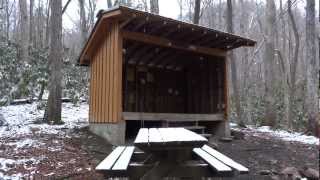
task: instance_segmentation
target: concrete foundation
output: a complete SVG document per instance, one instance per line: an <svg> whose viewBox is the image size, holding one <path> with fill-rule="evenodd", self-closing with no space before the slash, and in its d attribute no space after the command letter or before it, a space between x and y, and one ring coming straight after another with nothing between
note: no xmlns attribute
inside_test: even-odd
<svg viewBox="0 0 320 180"><path fill-rule="evenodd" d="M218 138L230 138L231 136L230 128L229 125L229 121L227 121L223 120L225 121L220 121L215 123L208 127L207 127L210 133L212 133L212 135Z"/></svg>
<svg viewBox="0 0 320 180"><path fill-rule="evenodd" d="M125 143L125 139L126 123L127 122L123 121L119 123L112 123L114 124L108 123L90 123L89 127L90 131L99 136L107 140L110 144L115 145L124 145Z"/></svg>

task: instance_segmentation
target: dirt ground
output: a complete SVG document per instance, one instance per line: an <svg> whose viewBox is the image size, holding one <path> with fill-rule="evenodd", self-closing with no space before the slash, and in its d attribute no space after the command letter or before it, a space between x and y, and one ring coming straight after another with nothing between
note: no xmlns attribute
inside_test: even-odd
<svg viewBox="0 0 320 180"><path fill-rule="evenodd" d="M45 157L36 164L33 164L33 161L25 162L20 165L6 165L11 168L9 172L2 172L8 175L13 174L29 174L34 179L91 179L97 180L104 179L102 175L94 171L95 166L111 152L112 146L101 138L90 133L86 128L72 130L67 133L67 138L60 135L52 135L34 134L33 138L39 139L54 147L60 147L57 149L51 149L46 146L42 148L28 147L15 151L15 147L4 145L15 139L2 139L0 143L0 156L15 159L21 157L27 158L44 156ZM242 138L236 139L231 142L211 141L218 145L218 150L223 153L249 168L250 172L248 175L242 175L232 179L258 180L271 179L275 177L286 167L295 167L299 169L306 167L310 167L317 170L319 166L319 159L318 146L312 145L307 145L299 143L287 142L269 136L262 133L260 135L247 133Z"/></svg>
<svg viewBox="0 0 320 180"><path fill-rule="evenodd" d="M257 134L253 135L248 132L242 138L234 140L230 142L212 141L218 145L218 150L222 152L238 162L249 168L250 172L248 175L242 175L231 179L243 179L248 180L250 179L255 180L274 179L279 176L282 170L287 167L294 167L298 169L301 169L305 167L309 167L315 169L319 169L319 157L318 146L313 145L309 145L293 142L288 142L280 140L262 133L257 136ZM90 133L85 128L79 132L80 136L72 139L74 145L81 147L84 151L88 153L88 157L90 157L92 168L104 158L111 151L112 147L102 139ZM76 179L81 178L90 179L95 176L98 176L94 179L103 178L100 174L93 172L89 174L81 174L73 176Z"/></svg>

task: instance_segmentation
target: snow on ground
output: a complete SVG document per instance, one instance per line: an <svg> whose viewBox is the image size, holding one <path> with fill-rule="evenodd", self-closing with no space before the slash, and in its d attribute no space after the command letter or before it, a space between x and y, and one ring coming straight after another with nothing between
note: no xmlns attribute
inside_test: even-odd
<svg viewBox="0 0 320 180"><path fill-rule="evenodd" d="M88 105L84 103L76 106L70 103L62 103L62 117L63 125L57 125L41 124L37 123L43 116L45 110L38 109L39 105L37 102L31 104L15 105L0 107L0 112L6 121L7 126L0 126L0 179L16 179L27 178L38 172L36 172L37 164L48 159L49 153L47 152L61 152L64 145L63 139L68 137L68 130L76 128L80 128L88 125ZM23 173L17 172L17 169L23 169ZM34 155L38 153L44 153L41 155Z"/></svg>
<svg viewBox="0 0 320 180"><path fill-rule="evenodd" d="M236 124L232 123L230 123L231 128L232 128L235 130L246 132L247 132L256 136L268 135L277 138L279 138L285 141L294 142L299 142L304 144L319 145L319 138L312 136L305 135L301 133L295 132L290 132L283 130L274 130L272 129L268 126L254 127L256 126L248 126L248 128L239 129Z"/></svg>
<svg viewBox="0 0 320 180"><path fill-rule="evenodd" d="M39 130L38 133L51 134L58 134L60 129L66 128L71 129L76 127L79 128L87 125L88 123L87 119L88 115L88 104L82 104L79 106L75 106L70 103L63 103L62 108L62 121L65 123L62 125L35 124L34 124L36 120L40 120L43 118L44 110L37 109L39 103L31 103L33 104L16 105L6 106L0 108L0 114L2 114L6 120L9 126L0 127L0 137L11 137L12 134L19 135L23 135L32 134L34 130Z"/></svg>

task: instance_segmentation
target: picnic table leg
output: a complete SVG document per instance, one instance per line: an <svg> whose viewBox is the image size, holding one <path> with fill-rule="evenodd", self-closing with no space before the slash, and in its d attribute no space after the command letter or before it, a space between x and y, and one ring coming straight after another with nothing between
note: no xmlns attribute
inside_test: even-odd
<svg viewBox="0 0 320 180"><path fill-rule="evenodd" d="M170 172L176 165L167 161L163 161L159 162L150 170L140 179L144 180L148 180L152 179L153 180L162 180L162 178L167 176Z"/></svg>
<svg viewBox="0 0 320 180"><path fill-rule="evenodd" d="M175 169L179 164L179 163L184 161L185 160L190 158L191 154L190 155L191 150L187 150L186 149L182 150L172 150L165 152L158 153L154 153L154 158L158 161L152 169L145 173L145 175L140 179L145 180L151 180L149 179L156 180L160 180L164 177L167 177L171 172L175 170Z"/></svg>

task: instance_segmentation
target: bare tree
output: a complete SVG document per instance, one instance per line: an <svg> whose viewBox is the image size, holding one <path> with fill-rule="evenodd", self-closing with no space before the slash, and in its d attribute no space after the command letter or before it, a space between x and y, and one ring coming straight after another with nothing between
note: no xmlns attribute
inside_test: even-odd
<svg viewBox="0 0 320 180"><path fill-rule="evenodd" d="M5 7L5 11L6 25L6 39L9 44L10 40L10 36L9 38L10 28L11 23L10 21L10 17L12 13L15 3L16 2L14 2L10 4L10 1L8 0L4 0L5 5L4 9Z"/></svg>
<svg viewBox="0 0 320 180"><path fill-rule="evenodd" d="M200 12L201 0L195 0L194 12L193 21L194 24L199 24L200 16Z"/></svg>
<svg viewBox="0 0 320 180"><path fill-rule="evenodd" d="M179 7L179 20L182 20L183 16L183 0L177 0Z"/></svg>
<svg viewBox="0 0 320 180"><path fill-rule="evenodd" d="M290 77L289 96L289 116L287 124L287 128L292 129L292 121L294 118L293 112L294 113L293 109L294 101L296 86L296 75L298 59L298 56L300 44L300 38L296 24L292 11L292 5L291 0L288 0L288 13L291 23L294 35L295 41L294 55L292 60L290 63Z"/></svg>
<svg viewBox="0 0 320 180"><path fill-rule="evenodd" d="M242 112L240 103L240 99L238 83L237 70L236 62L235 61L233 52L230 52L229 55L230 64L231 68L231 75L232 81L233 91L236 107L237 118L239 122L238 122L240 126L245 126L245 124L242 120ZM233 15L232 4L232 0L227 0L227 30L229 33L233 33Z"/></svg>
<svg viewBox="0 0 320 180"><path fill-rule="evenodd" d="M275 56L274 58L275 50L275 34L274 34L276 26L275 27L276 17L276 9L275 5L274 0L267 0L266 3L267 6L266 11L266 25L265 30L266 40L265 44L264 61L265 84L265 99L266 103L265 112L265 117L262 123L264 125L275 126L276 120L275 100L274 93L275 88L274 86L275 80L274 76L274 72Z"/></svg>
<svg viewBox="0 0 320 180"><path fill-rule="evenodd" d="M150 0L150 9L151 13L158 14L159 14L159 5L158 0Z"/></svg>
<svg viewBox="0 0 320 180"><path fill-rule="evenodd" d="M87 38L88 29L87 28L86 14L85 9L85 4L84 0L78 0L80 9L80 21L81 37L81 44L84 45Z"/></svg>
<svg viewBox="0 0 320 180"><path fill-rule="evenodd" d="M36 21L37 36L35 36L36 43L36 47L44 48L43 47L43 31L45 22L44 19L43 6L42 1L38 1L38 6L36 11L37 21L36 19L37 23Z"/></svg>
<svg viewBox="0 0 320 180"><path fill-rule="evenodd" d="M95 0L89 0L89 6L88 17L89 15L88 19L90 19L87 21L90 21L86 24L88 24L88 29L90 29L94 26L95 18L96 2Z"/></svg>
<svg viewBox="0 0 320 180"><path fill-rule="evenodd" d="M315 41L316 37L315 26L315 0L307 0L306 13L306 52L307 74L307 104L308 126L308 131L314 134L316 134L316 121L318 110L318 96L317 92L319 80L318 76L318 72L316 58L316 45Z"/></svg>
<svg viewBox="0 0 320 180"><path fill-rule="evenodd" d="M35 46L35 38L34 31L35 33L34 18L34 13L33 15L34 9L34 0L30 0L29 9L29 45Z"/></svg>
<svg viewBox="0 0 320 180"><path fill-rule="evenodd" d="M28 20L27 8L27 4L26 0L19 0L20 19L20 37L21 55L21 59L23 62L27 62L29 61L28 58L28 24L27 26Z"/></svg>
<svg viewBox="0 0 320 180"><path fill-rule="evenodd" d="M112 5L112 0L107 0L107 4L108 8L110 8L114 5Z"/></svg>
<svg viewBox="0 0 320 180"><path fill-rule="evenodd" d="M46 21L45 36L45 44L44 42L45 47L48 47L49 46L50 26L50 12L51 0L47 0L46 13Z"/></svg>
<svg viewBox="0 0 320 180"><path fill-rule="evenodd" d="M220 30L221 30L223 26L222 23L222 0L219 0L218 10L219 8L218 15L219 13L218 18L218 26Z"/></svg>
<svg viewBox="0 0 320 180"><path fill-rule="evenodd" d="M62 68L62 0L51 0L51 6L50 27L51 31L50 32L50 41L49 64L50 73L49 88L49 96L47 104L46 111L44 117L44 121L47 122L57 124L62 123L61 116L61 108L62 84L61 86L62 80L62 72L61 74Z"/></svg>

